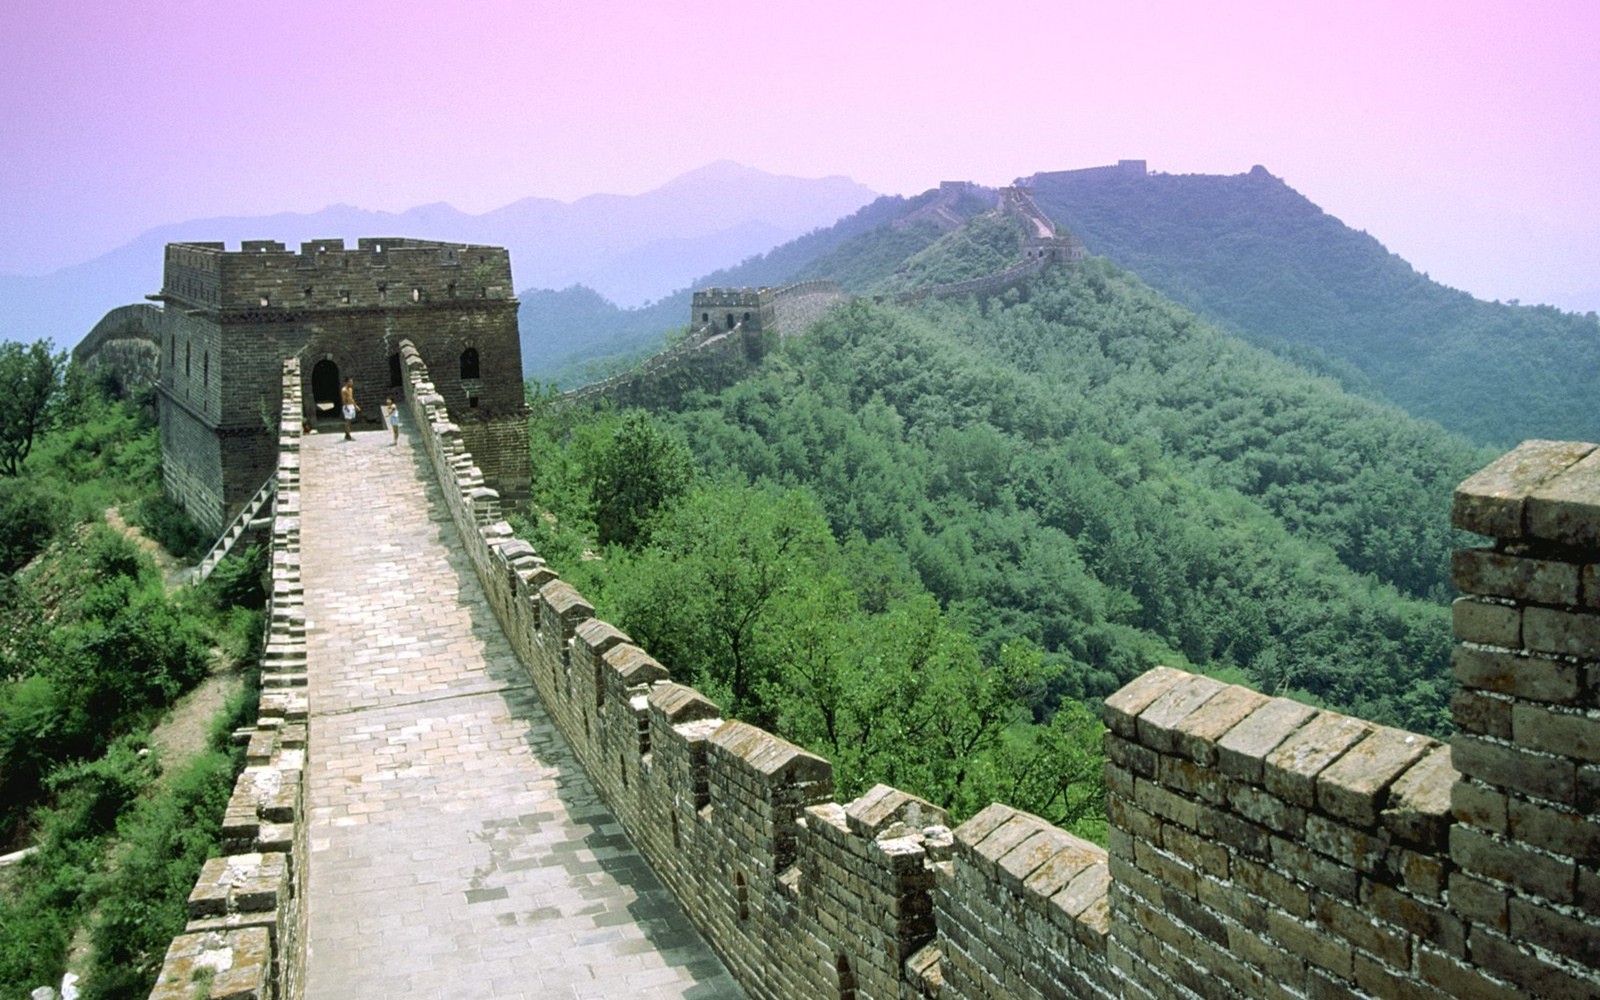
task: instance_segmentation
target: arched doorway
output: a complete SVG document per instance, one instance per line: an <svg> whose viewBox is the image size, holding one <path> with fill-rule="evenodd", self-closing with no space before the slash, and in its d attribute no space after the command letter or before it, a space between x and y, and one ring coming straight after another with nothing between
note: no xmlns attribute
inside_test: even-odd
<svg viewBox="0 0 1600 1000"><path fill-rule="evenodd" d="M321 419L337 415L341 384L338 366L333 360L325 358L316 362L312 369L311 378L311 390L314 413L314 419Z"/></svg>

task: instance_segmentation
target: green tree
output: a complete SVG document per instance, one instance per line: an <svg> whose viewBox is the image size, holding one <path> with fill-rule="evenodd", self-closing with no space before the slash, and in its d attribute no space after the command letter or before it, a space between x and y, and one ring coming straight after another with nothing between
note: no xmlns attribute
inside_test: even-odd
<svg viewBox="0 0 1600 1000"><path fill-rule="evenodd" d="M689 449L644 411L634 410L625 413L608 439L603 440L583 459L589 482L589 492L599 542L603 545L619 544L627 547L640 541L650 516L658 509L685 493L695 478L693 459Z"/></svg>
<svg viewBox="0 0 1600 1000"><path fill-rule="evenodd" d="M60 386L66 362L66 353L51 355L47 341L39 340L30 345L9 341L0 343L0 475L17 476L38 435L49 424L52 400Z"/></svg>

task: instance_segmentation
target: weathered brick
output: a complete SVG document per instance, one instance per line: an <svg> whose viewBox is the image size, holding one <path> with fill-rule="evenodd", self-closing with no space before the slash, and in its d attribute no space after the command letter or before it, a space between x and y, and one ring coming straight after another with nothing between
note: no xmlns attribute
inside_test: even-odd
<svg viewBox="0 0 1600 1000"><path fill-rule="evenodd" d="M1266 696L1238 685L1230 685L1225 687L1176 724L1173 728L1172 741L1176 752L1199 764L1210 766L1216 763L1218 753L1217 742L1237 724L1267 702Z"/></svg>
<svg viewBox="0 0 1600 1000"><path fill-rule="evenodd" d="M1457 826L1450 830L1451 859L1464 871L1509 884L1525 891L1559 903L1573 903L1575 891L1576 871L1574 863L1555 858L1469 827Z"/></svg>
<svg viewBox="0 0 1600 1000"><path fill-rule="evenodd" d="M1575 611L1529 606L1522 613L1521 644L1531 651L1592 658L1600 653L1600 615L1585 611Z"/></svg>
<svg viewBox="0 0 1600 1000"><path fill-rule="evenodd" d="M1159 761L1159 755L1154 751L1131 740L1122 738L1108 729L1105 734L1103 745L1108 761L1117 766L1133 774L1146 778L1156 778Z"/></svg>
<svg viewBox="0 0 1600 1000"><path fill-rule="evenodd" d="M1475 924L1488 926L1503 932L1509 928L1508 907L1510 891L1503 883L1489 881L1467 872L1456 871L1448 876L1450 908L1465 920Z"/></svg>
<svg viewBox="0 0 1600 1000"><path fill-rule="evenodd" d="M1139 779L1135 786L1135 803L1146 811L1189 829L1195 829L1198 824L1199 804L1192 800L1172 792L1155 783Z"/></svg>
<svg viewBox="0 0 1600 1000"><path fill-rule="evenodd" d="M1457 487L1453 497L1451 522L1455 528L1501 539L1523 538L1524 504L1530 493L1592 452L1596 446L1583 443L1548 441L1527 441L1470 477Z"/></svg>
<svg viewBox="0 0 1600 1000"><path fill-rule="evenodd" d="M1171 824L1163 824L1160 843L1163 849L1183 859L1203 871L1225 879L1228 875L1229 861L1228 850L1222 845Z"/></svg>
<svg viewBox="0 0 1600 1000"><path fill-rule="evenodd" d="M1369 873L1378 870L1389 847L1388 836L1381 831L1374 832L1371 828L1351 825L1319 814L1310 814L1307 819L1304 843L1314 850L1358 871Z"/></svg>
<svg viewBox="0 0 1600 1000"><path fill-rule="evenodd" d="M1576 698L1580 688L1581 672L1575 664L1542 656L1531 656L1499 651L1457 647L1452 654L1452 666L1456 680L1466 687L1540 701L1568 703Z"/></svg>
<svg viewBox="0 0 1600 1000"><path fill-rule="evenodd" d="M1311 913L1311 892L1304 886L1282 874L1272 866L1247 859L1235 858L1232 863L1232 873L1237 884L1243 889L1299 918L1308 918Z"/></svg>
<svg viewBox="0 0 1600 1000"><path fill-rule="evenodd" d="M1166 667L1159 667L1143 674L1107 698L1103 706L1103 720L1110 731L1129 739L1136 738L1137 717L1149 705L1168 690L1193 675Z"/></svg>
<svg viewBox="0 0 1600 1000"><path fill-rule="evenodd" d="M1331 859L1325 854L1311 849L1305 844L1279 837L1272 837L1271 842L1273 864L1280 870L1321 890L1347 900L1358 900L1360 876L1354 868L1343 862Z"/></svg>
<svg viewBox="0 0 1600 1000"><path fill-rule="evenodd" d="M1600 455L1592 452L1531 488L1525 501L1523 528L1528 537L1561 545L1593 548L1600 545Z"/></svg>
<svg viewBox="0 0 1600 1000"><path fill-rule="evenodd" d="M1154 845L1139 841L1135 846L1135 860L1139 868L1149 874L1162 884L1191 896L1197 895L1197 872L1187 861L1157 849Z"/></svg>
<svg viewBox="0 0 1600 1000"><path fill-rule="evenodd" d="M1540 705L1518 704L1512 708L1513 739L1518 745L1531 749L1592 762L1600 762L1600 719L1578 711L1563 711Z"/></svg>
<svg viewBox="0 0 1600 1000"><path fill-rule="evenodd" d="M1473 781L1461 781L1456 784L1452 791L1452 807L1455 818L1462 823L1492 832L1503 834L1507 832L1508 812L1507 796L1496 787Z"/></svg>
<svg viewBox="0 0 1600 1000"><path fill-rule="evenodd" d="M1243 818L1253 823L1259 824L1279 833L1297 836L1303 831L1306 811L1303 807L1286 802L1282 798L1254 785L1236 783L1228 788L1228 804Z"/></svg>
<svg viewBox="0 0 1600 1000"><path fill-rule="evenodd" d="M1513 839L1592 865L1600 861L1600 817L1541 805L1515 798L1508 803L1509 833Z"/></svg>
<svg viewBox="0 0 1600 1000"><path fill-rule="evenodd" d="M1173 730L1186 717L1223 689L1224 685L1212 678L1196 675L1191 675L1168 688L1139 713L1136 723L1137 737L1142 744L1163 753L1170 753L1174 750Z"/></svg>
<svg viewBox="0 0 1600 1000"><path fill-rule="evenodd" d="M1406 770L1436 744L1425 737L1386 727L1379 727L1317 775L1315 783L1316 806L1334 817L1362 825L1373 825L1386 802L1388 789Z"/></svg>
<svg viewBox="0 0 1600 1000"><path fill-rule="evenodd" d="M1527 950L1518 942L1481 927L1474 927L1469 933L1469 946L1472 958L1481 967L1493 974L1518 984L1526 989L1531 996L1546 1000L1591 1000L1595 995L1595 983L1592 975L1581 978L1549 964Z"/></svg>
<svg viewBox="0 0 1600 1000"><path fill-rule="evenodd" d="M1073 847L1076 839L1064 831L1051 827L1038 830L998 859L1001 882L1015 892L1020 892L1025 881L1050 859Z"/></svg>
<svg viewBox="0 0 1600 1000"><path fill-rule="evenodd" d="M1383 827L1405 842L1443 850L1451 815L1451 792L1461 779L1453 764L1451 747L1433 745L1428 752L1401 775L1390 788L1388 799L1381 814Z"/></svg>
<svg viewBox="0 0 1600 1000"><path fill-rule="evenodd" d="M1456 588L1464 593L1494 596L1552 605L1574 605L1578 603L1580 567L1573 563L1527 557L1481 548L1456 550L1452 555L1452 580Z"/></svg>
<svg viewBox="0 0 1600 1000"><path fill-rule="evenodd" d="M1511 698L1501 695L1487 694L1465 688L1458 688L1453 694L1450 702L1452 718L1457 729L1471 734L1487 736L1499 740L1509 741L1511 737Z"/></svg>
<svg viewBox="0 0 1600 1000"><path fill-rule="evenodd" d="M1570 759L1526 751L1517 747L1504 745L1463 733L1457 733L1452 742L1453 764L1460 773L1498 787L1515 790L1560 803L1574 803L1576 798L1576 763Z"/></svg>
<svg viewBox="0 0 1600 1000"><path fill-rule="evenodd" d="M1383 870L1399 878L1399 884L1407 892L1420 898L1431 899L1441 898L1444 892L1447 857L1443 850L1423 852L1392 844L1385 856Z"/></svg>
<svg viewBox="0 0 1600 1000"><path fill-rule="evenodd" d="M1600 922L1592 918L1583 919L1514 895L1509 901L1510 936L1514 939L1532 943L1590 968L1600 970Z"/></svg>
<svg viewBox="0 0 1600 1000"><path fill-rule="evenodd" d="M1305 962L1294 952L1285 948L1279 943L1238 925L1228 925L1227 946L1240 958L1273 979L1287 986L1298 988L1305 980Z"/></svg>
<svg viewBox="0 0 1600 1000"><path fill-rule="evenodd" d="M1139 808L1126 798L1119 796L1108 796L1106 808L1108 823L1141 839L1155 841L1159 839L1161 822L1157 817Z"/></svg>
<svg viewBox="0 0 1600 1000"><path fill-rule="evenodd" d="M1315 923L1303 922L1283 913L1270 913L1268 917L1269 933L1287 948L1311 963L1346 979L1352 975L1354 952L1349 943L1326 933Z"/></svg>
<svg viewBox="0 0 1600 1000"><path fill-rule="evenodd" d="M1259 859L1270 858L1270 831L1223 809L1208 808L1201 811L1199 818L1198 833L1220 844L1226 844L1230 850Z"/></svg>
<svg viewBox="0 0 1600 1000"><path fill-rule="evenodd" d="M1475 643L1511 649L1519 648L1522 644L1523 616L1521 606L1467 596L1456 599L1452 604L1453 635L1458 642Z"/></svg>
<svg viewBox="0 0 1600 1000"><path fill-rule="evenodd" d="M1368 995L1383 997L1387 1000L1452 1000L1443 994L1411 975L1408 968L1397 969L1393 966L1358 952L1354 958L1354 981Z"/></svg>
<svg viewBox="0 0 1600 1000"><path fill-rule="evenodd" d="M1314 915L1317 922L1341 939L1379 958L1392 967L1410 968L1410 941L1407 934L1391 926L1373 919L1371 914L1362 909L1326 896L1319 896L1314 902Z"/></svg>
<svg viewBox="0 0 1600 1000"><path fill-rule="evenodd" d="M1262 784L1265 757L1316 714L1316 709L1287 699L1275 698L1260 706L1230 729L1218 743L1218 761L1224 774L1256 784Z"/></svg>
<svg viewBox="0 0 1600 1000"><path fill-rule="evenodd" d="M1436 903L1420 900L1405 892L1379 882L1367 882L1363 888L1363 906L1373 917L1396 927L1453 955L1462 956L1466 955L1466 928L1459 917Z"/></svg>
<svg viewBox="0 0 1600 1000"><path fill-rule="evenodd" d="M1417 962L1418 971L1423 981L1437 987L1456 1000L1527 1000L1525 992L1516 987L1490 978L1482 971L1466 964L1455 957L1425 947L1418 949Z"/></svg>
<svg viewBox="0 0 1600 1000"><path fill-rule="evenodd" d="M1228 786L1234 783L1213 767L1202 766L1182 757L1162 755L1159 761L1157 778L1161 783L1178 792L1214 803L1225 801Z"/></svg>
<svg viewBox="0 0 1600 1000"><path fill-rule="evenodd" d="M1316 780L1321 771L1370 734L1374 728L1370 723L1331 712L1323 712L1292 734L1265 757L1264 784L1267 790L1303 807L1310 808L1315 804Z"/></svg>

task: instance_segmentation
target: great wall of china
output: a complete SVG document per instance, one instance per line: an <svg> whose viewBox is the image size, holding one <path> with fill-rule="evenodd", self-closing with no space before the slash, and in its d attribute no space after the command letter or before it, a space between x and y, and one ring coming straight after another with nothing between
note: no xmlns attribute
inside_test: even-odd
<svg viewBox="0 0 1600 1000"><path fill-rule="evenodd" d="M1600 559L1600 447L1568 442L1529 441L1459 486L1451 521L1490 543L1455 553L1454 735L1448 744L1166 668L1142 676L1105 701L1109 837L1105 850L998 802L952 829L940 809L883 785L850 803L836 802L827 761L723 713L605 621L512 530L415 342L398 339L408 429L442 491L444 511L514 655L605 806L749 996L774 1000L898 998L1360 998L1509 1000L1600 997ZM173 941L152 999L302 998L308 969L307 877L312 861L305 776L319 749L308 736L307 629L301 557L301 451L307 377L294 357L282 364L271 544L271 593L260 712L223 825L224 855L206 864L189 899L189 927ZM717 291L721 327L704 337L785 326L784 299L826 310L833 289L816 285L784 295ZM88 355L124 341L160 343L139 311L108 317ZM983 281L1022 278L1049 264L1038 255Z"/></svg>
<svg viewBox="0 0 1600 1000"><path fill-rule="evenodd" d="M641 362L636 369L616 374L563 395L568 403L593 403L605 398L618 405L644 405L665 387L668 396L681 392L708 374L716 381L716 366L724 366L723 381L730 381L753 366L765 348L762 333L778 337L800 336L837 304L849 299L833 281L806 281L775 288L703 289L692 296L690 334L683 340ZM1039 210L1025 186L1001 188L995 212L1017 218L1025 229L1020 261L993 273L874 298L901 304L973 295L990 296L1020 286L1050 266L1082 262L1086 249L1076 238L1056 236L1054 223ZM947 231L963 223L948 206L978 189L968 182L945 182L932 202L895 224L903 225L919 219Z"/></svg>
<svg viewBox="0 0 1600 1000"><path fill-rule="evenodd" d="M1600 994L1600 652L1600 449L1588 443L1528 442L1460 485L1452 523L1493 543L1455 553L1455 736L1450 745L1176 670L1156 669L1106 700L1109 849L1102 849L999 803L951 830L939 808L883 785L850 803L834 802L829 762L723 713L610 625L509 529L415 349L403 342L409 412L486 597L532 683L612 814L752 998L1206 998L1580 998ZM247 768L228 810L232 855L209 863L190 899L191 929L174 942L154 998L191 997L197 961L224 968L209 996L298 999L304 946L296 898L306 862L298 774L317 746L302 747L304 699L293 692L305 625L298 615L298 427L282 421L269 677ZM298 373L285 370L285 416L290 412Z"/></svg>

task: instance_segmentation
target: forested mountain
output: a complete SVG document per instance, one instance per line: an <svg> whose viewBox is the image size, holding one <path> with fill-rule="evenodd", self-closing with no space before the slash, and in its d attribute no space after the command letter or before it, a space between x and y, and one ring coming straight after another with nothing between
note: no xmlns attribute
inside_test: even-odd
<svg viewBox="0 0 1600 1000"><path fill-rule="evenodd" d="M1365 233L1352 230L1259 166L1246 174L1227 176L1070 172L1035 175L1035 199L1044 211L1083 239L1092 253L1106 256L1181 303L1304 363L1308 347L1360 372L1368 386L1415 415L1429 418L1481 442L1505 446L1529 437L1594 438L1600 434L1600 412L1588 401L1588 389L1600 374L1600 322L1545 306L1487 303L1433 282ZM1506 233L1505 252L1516 253L1516 233Z"/></svg>
<svg viewBox="0 0 1600 1000"><path fill-rule="evenodd" d="M1431 726L1403 703L1443 704L1448 494L1485 456L1389 406L1363 401L1213 329L1110 265L1093 261L1081 270L1058 272L1011 301L953 302L907 311L859 302L835 314L758 376L671 416L708 469L808 487L816 494L837 537L891 541L945 606L966 607L986 649L1016 634L1032 639L1069 666L1065 689L1075 695L1102 696L1151 664L1151 645L1132 640L1140 632L1202 667L1237 666L1268 691L1298 687L1362 715Z"/></svg>
<svg viewBox="0 0 1600 1000"><path fill-rule="evenodd" d="M1447 726L1448 658L1448 508L1451 488L1490 457L1464 440L1249 344L1174 304L1113 263L1094 258L999 295L900 306L858 298L770 356L753 376L720 391L691 393L670 413L586 414L544 398L534 418L535 494L547 513L522 528L613 622L734 712L834 758L844 795L882 779L962 811L997 797L1064 822L1083 822L1093 702L1157 663L1195 668L1410 729L1439 733ZM989 216L943 236L886 229L845 242L807 268L867 292L983 271L1019 239L1005 220Z"/></svg>

